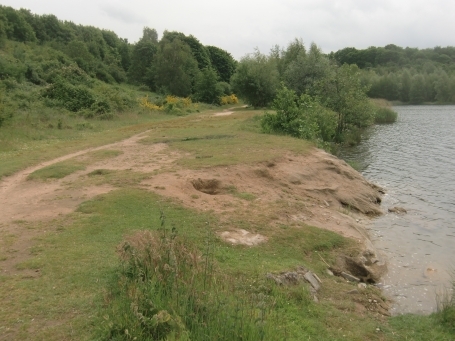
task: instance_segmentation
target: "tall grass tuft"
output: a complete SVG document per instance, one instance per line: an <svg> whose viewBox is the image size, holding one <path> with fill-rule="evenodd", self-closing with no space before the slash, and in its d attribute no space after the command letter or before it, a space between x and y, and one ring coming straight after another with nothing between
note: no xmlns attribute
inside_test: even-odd
<svg viewBox="0 0 455 341"><path fill-rule="evenodd" d="M450 290L446 290L443 294L437 296L437 310L436 317L440 322L440 323L446 327L455 334L455 270L452 277L451 287Z"/></svg>
<svg viewBox="0 0 455 341"><path fill-rule="evenodd" d="M375 112L375 123L378 124L383 124L392 123L396 122L398 114L396 112L389 108L385 107L380 107L382 108L377 108Z"/></svg>
<svg viewBox="0 0 455 341"><path fill-rule="evenodd" d="M245 291L236 291L232 281L217 270L213 258L214 237L208 233L203 253L190 242L179 237L175 229L169 230L164 227L164 216L161 215L161 231L139 231L127 238L119 247L118 251L122 265L118 279L111 293L107 298L109 311L104 317L105 322L101 339L106 340L229 340L284 340L283 336L277 337L278 332L268 326L267 319L269 315L272 300L265 294L245 294Z"/></svg>

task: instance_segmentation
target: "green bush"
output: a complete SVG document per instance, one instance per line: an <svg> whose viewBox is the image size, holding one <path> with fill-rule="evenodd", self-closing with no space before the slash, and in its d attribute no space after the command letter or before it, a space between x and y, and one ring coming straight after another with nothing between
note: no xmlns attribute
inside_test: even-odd
<svg viewBox="0 0 455 341"><path fill-rule="evenodd" d="M61 106L72 112L77 112L83 109L91 108L95 103L95 99L94 95L90 89L83 85L75 86L62 80L58 80L57 82L46 87L42 93L43 97L54 101L46 103L50 106L56 105Z"/></svg>
<svg viewBox="0 0 455 341"><path fill-rule="evenodd" d="M215 71L211 68L206 68L199 73L196 78L195 87L194 99L199 102L202 102L210 104L219 104L220 98L223 94L224 89L220 86L217 80L218 77Z"/></svg>
<svg viewBox="0 0 455 341"><path fill-rule="evenodd" d="M330 110L322 106L308 95L297 96L295 92L283 86L279 91L273 103L272 108L276 110L276 114L272 114L268 113L264 115L261 122L262 130L267 133L280 133L290 135L294 137L310 140L332 141L335 135L337 123L337 115Z"/></svg>
<svg viewBox="0 0 455 341"><path fill-rule="evenodd" d="M375 123L378 124L388 123L392 123L396 122L398 114L396 112L389 108L379 108L375 110Z"/></svg>

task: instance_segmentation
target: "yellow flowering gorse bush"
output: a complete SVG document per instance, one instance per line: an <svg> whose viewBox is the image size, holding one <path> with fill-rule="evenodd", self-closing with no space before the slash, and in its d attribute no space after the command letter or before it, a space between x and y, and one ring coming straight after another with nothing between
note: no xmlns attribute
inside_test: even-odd
<svg viewBox="0 0 455 341"><path fill-rule="evenodd" d="M234 94L233 94L229 96L222 96L220 99L221 106L222 105L232 104L236 104L238 103L238 99L236 95Z"/></svg>
<svg viewBox="0 0 455 341"><path fill-rule="evenodd" d="M163 107L161 106L159 106L149 101L148 96L144 96L146 97L141 98L139 102L141 107L149 109L149 110L153 110L158 111L163 109Z"/></svg>

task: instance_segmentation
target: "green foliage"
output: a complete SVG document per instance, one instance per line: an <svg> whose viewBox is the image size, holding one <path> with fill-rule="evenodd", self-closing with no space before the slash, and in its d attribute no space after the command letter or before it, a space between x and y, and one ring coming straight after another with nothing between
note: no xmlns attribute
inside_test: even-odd
<svg viewBox="0 0 455 341"><path fill-rule="evenodd" d="M217 86L221 89L222 89L222 94L226 96L229 96L233 94L230 84L225 82L218 82Z"/></svg>
<svg viewBox="0 0 455 341"><path fill-rule="evenodd" d="M70 111L76 112L85 109L90 108L96 103L95 97L92 91L85 86L81 85L76 85L76 86L62 80L59 80L45 88L42 94L44 98L52 100L47 102L50 106L57 105L65 108Z"/></svg>
<svg viewBox="0 0 455 341"><path fill-rule="evenodd" d="M284 73L284 78L287 86L295 91L299 95L305 93L313 95L315 94L315 86L317 82L327 76L330 69L330 64L328 58L325 56L317 45L313 43L308 53L303 47L299 49L299 53L294 57L294 52L296 54L297 46L292 48L289 53L292 52L293 60L288 57L284 61L288 63Z"/></svg>
<svg viewBox="0 0 455 341"><path fill-rule="evenodd" d="M426 96L425 81L424 77L420 74L418 74L413 77L411 86L409 96L410 103L415 104L421 104L425 102Z"/></svg>
<svg viewBox="0 0 455 341"><path fill-rule="evenodd" d="M35 33L33 29L30 25L25 19L23 15L20 11L17 11L10 7L0 6L0 18L3 18L3 30L7 37L9 39L21 42L32 42L36 41Z"/></svg>
<svg viewBox="0 0 455 341"><path fill-rule="evenodd" d="M200 72L196 78L194 90L194 97L197 101L212 104L219 104L220 100L220 97L224 94L225 88L218 83L218 77L216 72L211 68L206 68Z"/></svg>
<svg viewBox="0 0 455 341"><path fill-rule="evenodd" d="M165 31L162 40L164 40L172 42L176 39L178 39L189 47L193 56L197 63L199 70L202 70L208 67L211 67L211 63L208 51L199 41L198 39L191 35L187 36L181 32L177 32L173 31L174 32Z"/></svg>
<svg viewBox="0 0 455 341"><path fill-rule="evenodd" d="M237 63L230 53L217 47L213 46L206 46L212 66L217 73L220 81L228 83L230 82L231 76L235 73Z"/></svg>
<svg viewBox="0 0 455 341"><path fill-rule="evenodd" d="M365 50L358 50L354 48L346 48L330 55L339 63L356 64L359 68L367 70L363 73L364 84L370 86L369 96L375 98L383 98L393 101L398 100L405 103L417 104L428 103L455 103L454 92L452 86L455 82L455 47L436 47L432 49L403 48L393 45L388 45L384 47L371 47Z"/></svg>
<svg viewBox="0 0 455 341"><path fill-rule="evenodd" d="M261 124L263 131L267 133L280 133L290 135L299 138L316 141L320 140L328 142L333 140L336 131L337 121L337 114L325 108L309 96L304 94L299 97L294 91L283 86L278 92L272 106L273 109L276 110L276 114L265 114L262 119Z"/></svg>
<svg viewBox="0 0 455 341"><path fill-rule="evenodd" d="M376 47L372 46L366 49L360 50L350 47L342 49L330 55L340 64L356 64L359 68L384 67L392 68L417 66L421 65L427 61L430 61L442 64L449 64L455 60L455 47L451 46L422 49L408 47L404 48L391 44L384 47Z"/></svg>
<svg viewBox="0 0 455 341"><path fill-rule="evenodd" d="M277 70L275 60L262 54L257 49L253 54L243 57L239 63L236 72L232 77L231 82L234 92L248 103L256 107L265 107L272 101L276 94L279 87L279 74Z"/></svg>
<svg viewBox="0 0 455 341"><path fill-rule="evenodd" d="M129 81L135 84L144 84L148 85L152 89L154 89L154 81L153 74L150 74L148 70L151 66L158 49L157 46L157 42L153 38L153 32L149 32L148 30L144 29L144 34L141 40L134 46L132 50L130 68L129 66L128 75Z"/></svg>
<svg viewBox="0 0 455 341"><path fill-rule="evenodd" d="M225 277L217 272L213 257L214 239L208 232L204 254L189 241L179 237L175 228L170 231L166 230L163 213L161 213L161 232L141 231L123 241L119 249L122 265L120 276L112 291L114 295L109 314L105 315L105 322L101 340L125 340L129 338L139 340L251 340L277 340L278 333L270 328L266 328L269 301L266 295L247 295L238 291L236 299ZM254 308L255 304L260 304L260 309Z"/></svg>
<svg viewBox="0 0 455 341"><path fill-rule="evenodd" d="M396 112L389 108L378 108L375 110L375 114L374 119L376 124L391 123L392 123L396 122L398 114Z"/></svg>
<svg viewBox="0 0 455 341"><path fill-rule="evenodd" d="M187 44L176 38L171 41L163 38L160 42L158 50L152 66L152 70L154 77L155 85L158 90L163 93L184 97L191 95L193 88L193 81L199 72L197 62L193 56L191 50Z"/></svg>
<svg viewBox="0 0 455 341"><path fill-rule="evenodd" d="M4 90L2 86L0 86L0 128L1 128L5 121L13 117L13 111L8 109L5 104L4 101Z"/></svg>
<svg viewBox="0 0 455 341"><path fill-rule="evenodd" d="M374 122L374 111L366 95L366 89L361 83L359 70L357 66L344 64L342 67L332 66L326 77L320 80L317 84L316 94L321 98L322 104L338 114L338 119L335 142L341 142L345 133L358 129L364 128L370 125Z"/></svg>

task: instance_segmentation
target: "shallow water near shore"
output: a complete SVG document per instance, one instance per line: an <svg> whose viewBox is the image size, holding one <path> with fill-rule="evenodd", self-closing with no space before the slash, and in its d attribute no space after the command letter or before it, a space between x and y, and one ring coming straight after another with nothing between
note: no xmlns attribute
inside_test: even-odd
<svg viewBox="0 0 455 341"><path fill-rule="evenodd" d="M393 108L398 112L398 120L394 124L374 126L364 134L361 144L355 147L342 150L339 157L358 164L361 172L366 179L383 187L386 191L381 207L385 214L374 220L368 227L371 238L377 249L383 252L388 260L388 272L384 277L380 286L384 289L384 293L395 302L391 310L392 314L413 313L430 313L436 310L436 295L450 285L451 273L455 267L455 106L401 106ZM407 214L388 213L387 209L394 206L399 206L407 209Z"/></svg>

